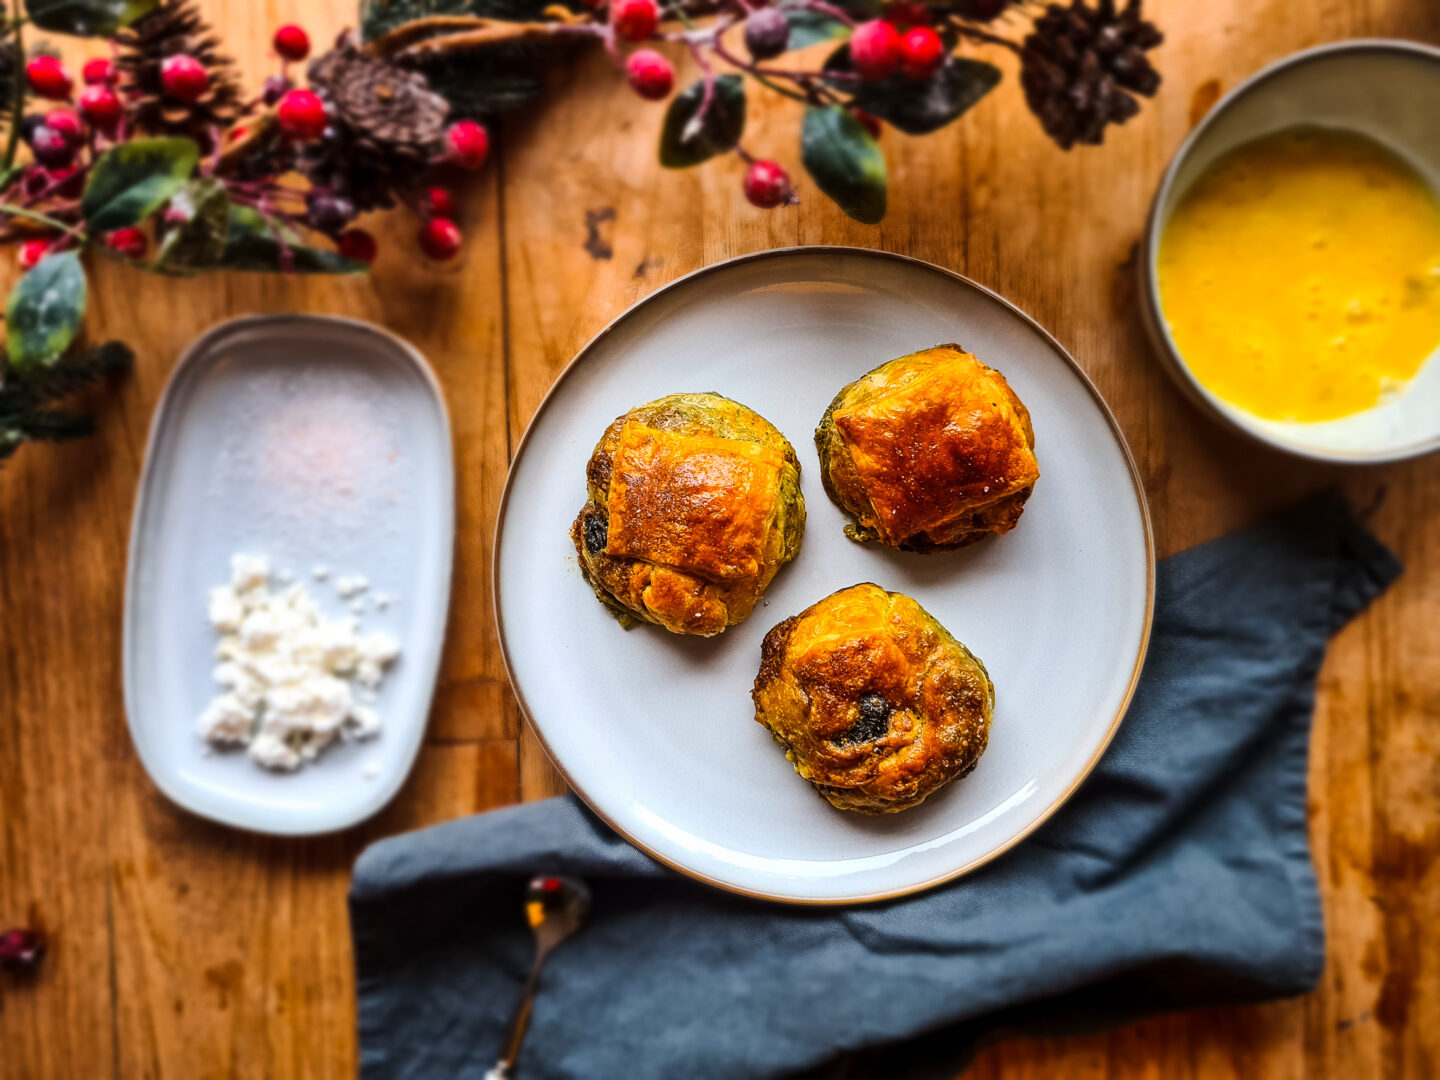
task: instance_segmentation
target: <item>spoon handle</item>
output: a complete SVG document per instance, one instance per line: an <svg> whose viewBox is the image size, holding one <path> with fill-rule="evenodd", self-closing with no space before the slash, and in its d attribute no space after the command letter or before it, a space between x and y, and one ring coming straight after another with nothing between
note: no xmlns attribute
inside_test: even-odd
<svg viewBox="0 0 1440 1080"><path fill-rule="evenodd" d="M485 1080L509 1080L524 1041L533 1009L534 1000L539 987L545 956L545 950L538 950L529 975L522 989L521 996L511 1020L500 1058L486 1075Z"/></svg>

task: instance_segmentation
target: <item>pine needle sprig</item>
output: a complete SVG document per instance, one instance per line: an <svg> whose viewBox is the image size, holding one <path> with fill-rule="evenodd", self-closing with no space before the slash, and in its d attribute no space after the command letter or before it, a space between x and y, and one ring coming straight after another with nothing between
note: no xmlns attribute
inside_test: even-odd
<svg viewBox="0 0 1440 1080"><path fill-rule="evenodd" d="M122 342L113 341L95 346L63 359L26 384L37 403L47 403L65 398L109 376L128 370L133 360L133 351Z"/></svg>
<svg viewBox="0 0 1440 1080"><path fill-rule="evenodd" d="M107 377L128 369L133 361L132 349L120 342L108 342L61 358L57 363L27 378L10 371L0 389L0 461L7 459L26 443L32 441L55 442L80 438L93 433L95 424L90 416L68 409L54 407L54 403L69 397ZM0 369L8 363L8 358L0 356Z"/></svg>

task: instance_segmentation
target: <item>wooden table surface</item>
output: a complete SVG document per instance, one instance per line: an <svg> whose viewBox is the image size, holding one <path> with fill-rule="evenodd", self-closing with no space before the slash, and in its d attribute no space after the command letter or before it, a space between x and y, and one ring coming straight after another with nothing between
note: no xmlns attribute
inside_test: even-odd
<svg viewBox="0 0 1440 1080"><path fill-rule="evenodd" d="M1321 675L1311 759L1311 836L1325 903L1330 954L1320 989L1301 1000L1155 1019L1095 1037L1005 1043L984 1054L974 1078L1107 1077L1367 1078L1440 1076L1440 459L1350 471L1316 466L1263 450L1211 424L1179 397L1146 349L1127 265L1156 182L1176 145L1217 95L1260 66L1303 46L1360 35L1440 40L1440 6L1432 0L1154 0L1146 7L1166 32L1161 95L1101 149L1058 152L1026 113L1010 61L1005 84L961 122L928 139L883 136L892 176L890 216L877 228L855 224L810 190L798 209L762 213L744 202L736 160L671 174L655 163L661 107L638 102L601 54L554 73L549 97L504 122L491 163L461 197L465 252L452 268L429 266L413 252L413 218L377 219L383 252L369 279L313 280L228 276L176 283L96 260L90 331L135 345L138 368L102 406L99 437L69 446L26 448L0 476L0 925L42 920L55 944L40 977L26 982L0 977L0 1078L346 1077L356 1073L355 996L345 899L351 864L365 845L383 836L562 789L507 688L490 615L490 536L509 453L555 374L595 331L638 298L683 273L736 254L791 244L855 244L905 253L967 274L1020 304L1070 348L1110 402L1140 464L1162 556L1245 522L1311 489L1338 482L1359 501L1387 492L1373 525L1409 564L1399 585L1337 639ZM389 809L344 834L300 841L252 836L198 819L172 806L147 778L128 736L121 695L120 648L124 566L131 510L152 410L179 352L208 325L240 313L294 309L370 318L407 338L429 357L445 387L454 427L460 529L447 647L427 736L413 775ZM255 86L268 70L268 36L281 21L303 20L319 43L355 19L355 0L212 0L204 5ZM762 95L752 103L749 147L793 162L798 116L790 104ZM587 246L587 217L601 240Z"/></svg>

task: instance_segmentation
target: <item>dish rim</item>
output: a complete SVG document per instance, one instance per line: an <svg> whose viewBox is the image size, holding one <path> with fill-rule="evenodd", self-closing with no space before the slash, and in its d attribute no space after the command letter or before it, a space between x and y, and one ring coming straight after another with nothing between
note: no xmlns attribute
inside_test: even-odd
<svg viewBox="0 0 1440 1080"><path fill-rule="evenodd" d="M492 536L491 577L492 606L500 649L508 681L526 723L567 785L601 820L634 847L669 868L708 885L748 898L809 906L835 906L870 903L924 892L968 874L1007 852L1036 831L1079 789L1110 745L1132 701L1150 644L1154 614L1156 567L1153 527L1147 498L1136 462L1118 422L1088 374L1050 332L1011 301L962 274L914 257L873 249L840 245L797 245L742 254L701 267L666 283L630 305L589 339L557 375L537 406L512 454ZM516 468L538 423L571 374L616 327L663 294L683 284L753 262L795 256L807 257L855 256L899 263L953 280L998 302L1034 330L1080 381L1100 411L1125 461L1143 526L1146 556L1146 600L1141 637L1128 685L1102 740L1070 784L1032 822L998 848L924 881L893 889L844 896L820 897L787 894L744 887L679 863L645 845L602 810L558 761L515 679L501 606L500 569L502 539Z"/></svg>
<svg viewBox="0 0 1440 1080"><path fill-rule="evenodd" d="M1364 451L1326 450L1289 441L1248 422L1225 404L1198 380L1173 339L1161 305L1158 281L1159 238L1164 226L1159 210L1169 197L1179 171L1215 123L1236 104L1268 82L1291 69L1349 53L1373 52L1394 54L1440 65L1440 47L1403 39L1359 38L1321 44L1291 53L1257 70L1225 93L1177 147L1157 187L1145 223L1139 271L1144 302L1142 309L1147 336L1175 385L1206 414L1258 443L1311 461L1347 465L1377 465L1413 459L1440 450L1440 431L1427 439L1400 450Z"/></svg>
<svg viewBox="0 0 1440 1080"><path fill-rule="evenodd" d="M388 805L410 777L426 734L441 662L452 593L456 527L454 448L452 427L442 387L430 364L414 345L398 335L366 320L344 316L295 312L237 316L220 321L206 329L184 349L167 378L152 415L130 522L122 619L122 695L131 742L148 777L172 803L199 817L254 834L297 837L328 835L348 830L374 816ZM446 536L442 599L432 658L422 674L430 688L428 705L407 746L400 747L403 766L390 783L374 786L372 798L357 802L357 810L322 827L268 826L203 808L172 785L169 777L153 767L137 733L133 667L137 663L132 598L136 589L138 538L142 514L154 485L153 455L171 400L184 375L224 337L255 328L282 330L287 324L345 328L379 338L415 369L438 408L444 443L449 450L444 459L450 496L442 507L441 533Z"/></svg>

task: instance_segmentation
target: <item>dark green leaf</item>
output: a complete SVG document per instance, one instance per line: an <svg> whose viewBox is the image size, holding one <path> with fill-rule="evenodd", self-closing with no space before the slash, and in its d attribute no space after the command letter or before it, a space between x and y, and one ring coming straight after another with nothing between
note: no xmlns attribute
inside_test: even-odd
<svg viewBox="0 0 1440 1080"><path fill-rule="evenodd" d="M155 266L199 267L210 266L221 261L225 255L229 225L229 201L225 185L216 178L198 178L184 183L171 197L168 215L183 215L184 220L171 226L165 234L155 260Z"/></svg>
<svg viewBox="0 0 1440 1080"><path fill-rule="evenodd" d="M81 324L86 304L86 281L77 255L74 251L48 256L22 277L10 294L6 309L8 353L11 365L22 372L32 372L54 363L71 344Z"/></svg>
<svg viewBox="0 0 1440 1080"><path fill-rule="evenodd" d="M155 8L159 0L26 0L26 9L35 25L43 30L79 36L110 36L119 28L126 26Z"/></svg>
<svg viewBox="0 0 1440 1080"><path fill-rule="evenodd" d="M279 236L271 225L253 209L233 205L229 207L227 240L222 258L214 268L235 270L272 272L286 270L298 273L364 273L369 269L366 263L322 249L314 248L298 243L298 235L287 229ZM283 256L287 250L290 257L288 266Z"/></svg>
<svg viewBox="0 0 1440 1080"><path fill-rule="evenodd" d="M665 118L660 145L660 162L666 168L683 168L697 165L736 146L744 130L746 102L743 78L728 73L715 79L713 99L701 120L695 122L705 91L705 80L697 81L672 100Z"/></svg>
<svg viewBox="0 0 1440 1080"><path fill-rule="evenodd" d="M819 188L853 218L865 224L879 223L886 213L886 164L878 145L858 120L846 110L835 106L807 107L802 130L802 162Z"/></svg>
<svg viewBox="0 0 1440 1080"><path fill-rule="evenodd" d="M849 38L852 29L842 21L821 12L802 9L786 9L784 14L790 27L789 49L802 49L822 42Z"/></svg>
<svg viewBox="0 0 1440 1080"><path fill-rule="evenodd" d="M198 146L191 140L183 138L151 138L135 140L118 145L102 155L93 168L83 195L81 209L88 226L95 232L108 232L137 225L169 199L194 170L199 156Z"/></svg>
<svg viewBox="0 0 1440 1080"><path fill-rule="evenodd" d="M1000 82L1002 75L999 69L990 64L968 58L951 56L934 76L920 84L901 75L857 85L851 80L835 82L840 89L854 90L853 102L859 108L890 123L899 130L912 135L929 134L952 122L980 100ZM851 71L847 44L832 54L825 66L826 71Z"/></svg>

